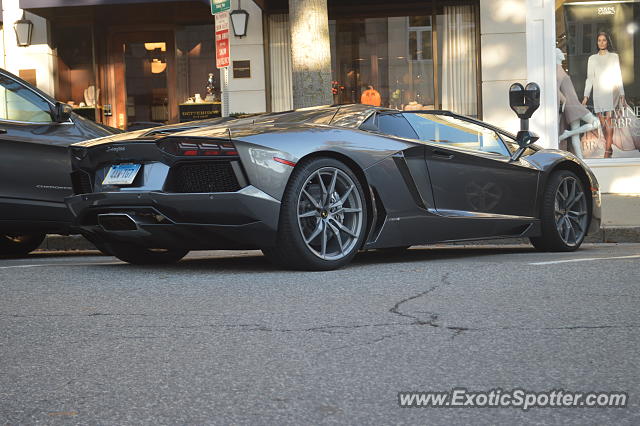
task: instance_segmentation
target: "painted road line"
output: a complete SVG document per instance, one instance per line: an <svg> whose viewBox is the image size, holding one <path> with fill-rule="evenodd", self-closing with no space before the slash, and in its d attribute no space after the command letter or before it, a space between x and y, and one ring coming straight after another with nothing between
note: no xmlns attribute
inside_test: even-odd
<svg viewBox="0 0 640 426"><path fill-rule="evenodd" d="M579 262L591 261L602 260L628 259L636 258L640 258L640 254L636 255L620 256L605 257L585 258L574 259L560 260L551 261L537 262L529 263L529 265L545 265L566 263Z"/></svg>

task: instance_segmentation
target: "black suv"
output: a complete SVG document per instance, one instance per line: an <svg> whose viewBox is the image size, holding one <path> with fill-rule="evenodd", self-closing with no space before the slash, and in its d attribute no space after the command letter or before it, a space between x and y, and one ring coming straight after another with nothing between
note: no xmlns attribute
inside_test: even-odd
<svg viewBox="0 0 640 426"><path fill-rule="evenodd" d="M0 256L16 256L25 255L39 246L47 233L67 234L74 231L70 228L72 218L64 203L64 198L72 194L70 178L70 160L67 148L70 143L107 136L121 131L100 125L74 114L70 106L59 102L7 71L0 69Z"/></svg>

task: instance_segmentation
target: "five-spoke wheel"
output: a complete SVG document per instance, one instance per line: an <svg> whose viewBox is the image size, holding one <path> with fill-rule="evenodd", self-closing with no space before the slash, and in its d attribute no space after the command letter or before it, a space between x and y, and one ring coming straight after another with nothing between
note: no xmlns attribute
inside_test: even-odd
<svg viewBox="0 0 640 426"><path fill-rule="evenodd" d="M356 184L352 178L339 168L335 167L323 167L309 177L298 195L298 227L309 250L321 259L326 260L338 260L349 254L357 243L363 227L363 204L361 196L356 189Z"/></svg>
<svg viewBox="0 0 640 426"><path fill-rule="evenodd" d="M588 214L586 198L582 186L575 176L566 176L562 180L556 192L554 209L556 228L564 243L569 246L574 246L580 243L584 237L587 230L587 226Z"/></svg>
<svg viewBox="0 0 640 426"><path fill-rule="evenodd" d="M580 179L572 172L564 170L552 174L546 187L543 198L541 221L542 225L542 236L531 238L532 244L538 249L548 251L573 251L579 247L587 234L589 221L589 209L586 192Z"/></svg>
<svg viewBox="0 0 640 426"><path fill-rule="evenodd" d="M294 170L284 194L281 212L277 246L263 249L267 256L281 265L298 269L321 270L335 269L349 262L361 247L366 232L367 216L366 203L360 182L351 169L341 162L331 158L315 158L300 165Z"/></svg>

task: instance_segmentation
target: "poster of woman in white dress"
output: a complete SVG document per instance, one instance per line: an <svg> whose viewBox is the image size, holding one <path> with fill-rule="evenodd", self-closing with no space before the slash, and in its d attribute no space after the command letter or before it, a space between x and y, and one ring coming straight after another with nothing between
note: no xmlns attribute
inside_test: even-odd
<svg viewBox="0 0 640 426"><path fill-rule="evenodd" d="M564 59L559 59L558 70L563 69L566 73L558 71L558 78L563 84L559 89L575 89L578 99L569 97L565 104L560 104L560 145L585 158L608 159L640 158L640 1L629 2L623 1L591 2L567 1L558 9L557 30L557 45L565 55ZM591 114L587 114L580 106L588 109ZM573 104L577 99L578 105Z"/></svg>
<svg viewBox="0 0 640 426"><path fill-rule="evenodd" d="M598 144L603 145L604 151L604 158L612 158L614 145L622 151L632 151L640 148L640 127L634 110L626 103L619 56L614 50L610 36L605 32L598 32L596 38L597 52L589 57L587 67L587 74L585 82L584 97L581 104L586 105L592 96L593 110L601 122L601 130L598 136Z"/></svg>

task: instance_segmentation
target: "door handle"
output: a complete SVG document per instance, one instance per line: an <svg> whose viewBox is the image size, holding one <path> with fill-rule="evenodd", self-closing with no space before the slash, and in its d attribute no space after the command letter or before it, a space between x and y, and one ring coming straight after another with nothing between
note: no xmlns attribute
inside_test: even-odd
<svg viewBox="0 0 640 426"><path fill-rule="evenodd" d="M453 154L450 153L445 151L439 150L437 150L437 149L433 151L433 156L436 157L443 159L447 159L448 160L453 158Z"/></svg>
<svg viewBox="0 0 640 426"><path fill-rule="evenodd" d="M0 128L0 134L6 134L7 132L7 130L5 129Z"/></svg>

